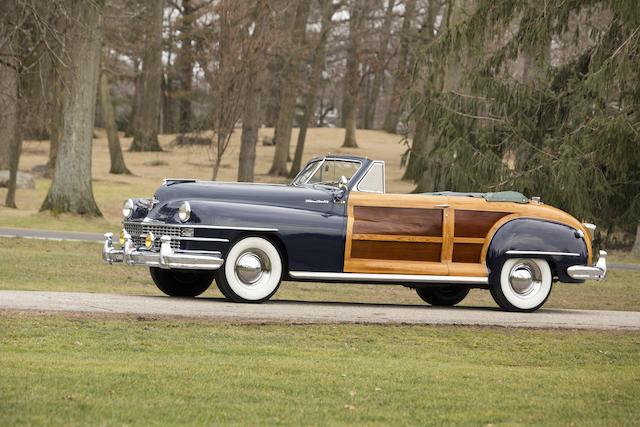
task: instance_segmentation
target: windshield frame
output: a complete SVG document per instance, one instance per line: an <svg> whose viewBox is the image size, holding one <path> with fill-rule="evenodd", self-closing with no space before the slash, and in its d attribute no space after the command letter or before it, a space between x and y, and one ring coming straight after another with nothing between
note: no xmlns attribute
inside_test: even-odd
<svg viewBox="0 0 640 427"><path fill-rule="evenodd" d="M291 185L296 187L306 185L320 185L324 187L332 188L336 189L340 187L326 184L314 183L309 184L309 181L324 164L327 161L339 161L352 163L356 163L360 166L358 168L349 179L347 183L351 183L353 178L361 171L362 167L362 161L354 159L350 159L338 157L324 157L320 159L312 159L296 176L291 183ZM302 174L306 169L309 164L314 162L318 163L317 164L307 179L303 182L297 182Z"/></svg>

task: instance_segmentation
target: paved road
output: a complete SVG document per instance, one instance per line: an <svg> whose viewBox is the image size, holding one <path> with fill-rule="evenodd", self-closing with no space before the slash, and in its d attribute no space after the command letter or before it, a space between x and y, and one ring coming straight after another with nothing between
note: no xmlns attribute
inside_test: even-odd
<svg viewBox="0 0 640 427"><path fill-rule="evenodd" d="M422 306L346 303L329 303L290 301L274 301L261 304L236 304L213 298L182 299L159 296L144 296L59 292L13 291L0 291L0 310L6 310L134 315L157 317L193 317L244 323L260 322L325 323L423 324L427 325L471 325L540 328L609 330L640 330L640 312L543 309L531 314L509 313L490 308L441 308Z"/></svg>
<svg viewBox="0 0 640 427"><path fill-rule="evenodd" d="M103 234L97 233L76 232L68 231L61 231L30 229L8 228L0 227L0 237L19 237L32 239L55 240L80 241L88 241L103 242L104 240ZM640 271L640 264L608 263L608 268L613 269L618 269L636 271Z"/></svg>
<svg viewBox="0 0 640 427"><path fill-rule="evenodd" d="M88 241L103 242L104 240L103 234L97 233L46 230L34 229L4 228L0 227L0 237L18 237L34 239L51 240L83 241Z"/></svg>

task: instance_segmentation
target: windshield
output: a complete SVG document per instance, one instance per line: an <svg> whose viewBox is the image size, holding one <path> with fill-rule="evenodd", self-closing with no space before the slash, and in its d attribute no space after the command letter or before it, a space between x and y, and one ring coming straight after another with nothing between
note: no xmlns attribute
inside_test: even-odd
<svg viewBox="0 0 640 427"><path fill-rule="evenodd" d="M303 184L307 182L321 161L322 160L318 160L308 163L303 169L294 180L291 184L295 186Z"/></svg>
<svg viewBox="0 0 640 427"><path fill-rule="evenodd" d="M328 185L326 186L338 187L340 179L343 176L350 180L360 167L360 162L335 159L326 159L324 160L318 160L307 164L293 182L293 185L311 184Z"/></svg>

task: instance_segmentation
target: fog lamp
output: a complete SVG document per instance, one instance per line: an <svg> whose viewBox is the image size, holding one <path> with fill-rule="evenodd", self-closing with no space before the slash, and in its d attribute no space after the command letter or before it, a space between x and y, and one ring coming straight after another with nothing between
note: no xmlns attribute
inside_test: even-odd
<svg viewBox="0 0 640 427"><path fill-rule="evenodd" d="M145 247L150 250L153 245L155 240L155 236L150 232L146 235L145 240Z"/></svg>

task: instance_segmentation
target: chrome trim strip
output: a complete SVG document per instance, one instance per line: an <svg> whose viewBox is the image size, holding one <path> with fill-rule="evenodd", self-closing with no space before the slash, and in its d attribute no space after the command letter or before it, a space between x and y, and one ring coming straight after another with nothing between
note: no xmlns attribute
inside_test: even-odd
<svg viewBox="0 0 640 427"><path fill-rule="evenodd" d="M424 275L387 274L351 273L312 272L303 271L289 271L291 278L310 279L340 280L349 281L361 281L392 282L397 281L404 282L447 283L488 284L488 277L482 277L448 276Z"/></svg>
<svg viewBox="0 0 640 427"><path fill-rule="evenodd" d="M173 237L171 238L176 240L195 241L199 241L218 242L229 242L229 239L221 238L214 238L194 237Z"/></svg>
<svg viewBox="0 0 640 427"><path fill-rule="evenodd" d="M221 252L219 251L196 250L187 250L182 249L178 250L174 250L174 252L179 253L185 253L204 254L221 256Z"/></svg>
<svg viewBox="0 0 640 427"><path fill-rule="evenodd" d="M537 255L560 256L572 256L577 257L581 255L579 253L567 252L561 252L539 251L528 251L514 250L510 250L505 253L511 255Z"/></svg>
<svg viewBox="0 0 640 427"><path fill-rule="evenodd" d="M218 226L210 225L188 224L183 224L165 223L163 222L150 220L150 221L143 222L126 221L125 223L133 224L150 225L157 225L171 227L209 229L231 230L254 231L263 231L276 232L280 230L276 228L247 227L235 226Z"/></svg>

